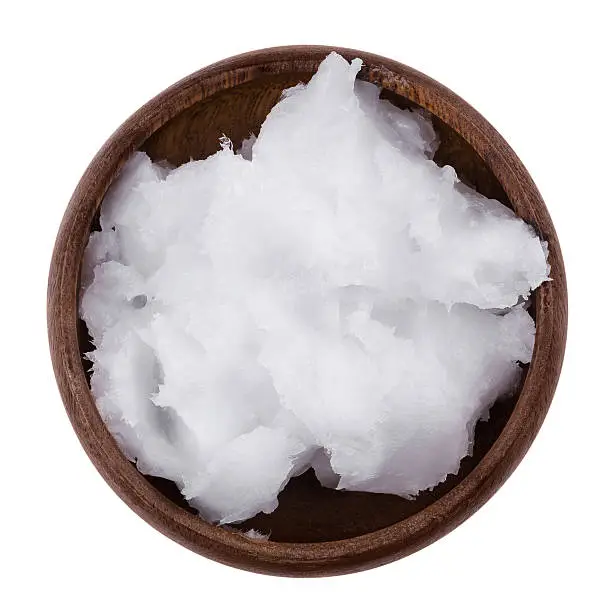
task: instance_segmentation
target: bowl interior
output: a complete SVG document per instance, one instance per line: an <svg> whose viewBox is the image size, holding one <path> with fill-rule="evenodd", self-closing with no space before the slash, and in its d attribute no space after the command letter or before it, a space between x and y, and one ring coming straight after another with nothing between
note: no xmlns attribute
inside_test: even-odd
<svg viewBox="0 0 612 612"><path fill-rule="evenodd" d="M500 401L491 409L489 419L477 424L473 454L462 461L459 473L451 476L432 490L423 492L411 501L391 495L329 490L320 486L312 470L290 481L280 496L277 510L268 515L262 513L241 524L240 529L256 529L269 535L272 541L292 543L307 543L340 540L366 534L391 525L418 512L449 491L473 469L499 436L516 403L516 397ZM176 166L193 159L202 159L218 150L220 137L225 134L237 145L252 133L257 134L264 119L284 89L311 78L311 73L294 72L286 74L263 74L251 81L223 90L181 112L152 134L140 148L149 154L155 161L166 160ZM509 206L509 199L498 181L482 159L460 135L435 116L433 122L441 142L434 159L439 165L452 164L461 179L487 197L495 198ZM160 478L146 477L159 491L177 505L190 512L195 513L185 502L174 483ZM384 89L382 95L400 108L417 107L408 99ZM92 348L85 324L79 321L79 345L82 354ZM83 366L89 379L90 362L83 357ZM91 229L97 229L97 215ZM369 78L365 71L360 77ZM530 312L535 319L535 308Z"/></svg>

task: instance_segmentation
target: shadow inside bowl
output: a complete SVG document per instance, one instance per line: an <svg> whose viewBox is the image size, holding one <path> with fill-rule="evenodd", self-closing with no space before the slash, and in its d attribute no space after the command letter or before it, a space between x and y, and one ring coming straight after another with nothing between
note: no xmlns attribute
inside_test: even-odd
<svg viewBox="0 0 612 612"><path fill-rule="evenodd" d="M271 541L294 543L308 543L341 540L369 533L391 525L420 511L449 491L471 472L500 435L512 412L528 371L525 366L519 388L513 397L498 401L491 409L488 420L477 422L473 454L462 461L458 474L449 476L432 490L420 493L414 500L408 500L392 495L330 490L320 486L312 469L291 480L279 496L279 507L269 515L261 513L237 526L241 529L255 529L270 536ZM176 166L193 159L202 159L218 150L220 137L225 134L237 146L252 133L257 134L264 119L285 88L310 79L311 73L276 74L259 75L257 79L222 91L188 108L169 121L145 141L141 149L149 154L154 161L166 160ZM509 206L509 199L498 181L482 159L460 135L435 116L433 122L441 142L433 160L440 165L452 164L460 179L487 197L495 198ZM166 497L189 512L196 513L186 502L173 482L161 478L145 477ZM85 323L79 320L78 335L81 354L93 349ZM384 89L381 95L400 108L418 108L405 98ZM83 356L82 363L89 382L91 362ZM92 231L100 228L97 214L92 224ZM530 314L535 319L535 308L531 307Z"/></svg>

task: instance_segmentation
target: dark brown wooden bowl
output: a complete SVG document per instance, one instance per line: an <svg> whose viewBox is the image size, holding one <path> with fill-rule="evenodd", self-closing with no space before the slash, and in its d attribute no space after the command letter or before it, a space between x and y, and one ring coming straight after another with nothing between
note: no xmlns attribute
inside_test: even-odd
<svg viewBox="0 0 612 612"><path fill-rule="evenodd" d="M561 250L549 214L535 185L515 153L489 123L457 95L430 78L398 62L360 51L335 48L348 59L359 57L366 62L358 77L383 87L383 95L400 107L420 106L431 112L442 143L435 158L439 164L452 163L461 178L486 196L498 198L534 227L549 244L552 281L536 290L532 308L538 326L532 364L525 369L522 387L516 398L496 404L488 421L477 424L474 453L462 462L459 474L411 501L388 495L333 491L320 487L311 472L292 480L280 496L280 507L270 515L257 515L242 526L271 533L270 541L256 541L202 521L185 503L172 482L143 476L121 453L99 415L88 386L88 363L81 355L90 346L86 328L78 317L77 300L81 262L88 236L97 223L97 211L104 194L126 160L135 150L144 150L155 160L167 159L174 165L213 154L223 133L236 142L256 132L283 89L309 79L331 47L298 46L262 50L227 59L192 74L145 104L112 135L90 164L72 196L58 234L50 270L48 294L48 330L54 371L70 420L86 452L109 485L136 512L158 530L192 550L217 561L256 572L289 576L324 576L366 569L403 557L435 541L463 522L490 498L517 466L540 428L552 398L561 369L567 329L567 294Z"/></svg>

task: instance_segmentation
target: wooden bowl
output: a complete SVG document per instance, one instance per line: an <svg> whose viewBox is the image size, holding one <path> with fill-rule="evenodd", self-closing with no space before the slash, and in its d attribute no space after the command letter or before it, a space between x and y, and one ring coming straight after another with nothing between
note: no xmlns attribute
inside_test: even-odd
<svg viewBox="0 0 612 612"><path fill-rule="evenodd" d="M567 329L567 293L561 251L549 214L530 176L510 147L488 122L459 97L429 77L397 62L365 52L335 48L348 59L360 56L365 64L358 77L383 87L383 95L400 107L420 106L430 111L442 142L435 158L439 164L452 163L461 178L486 196L498 198L534 227L549 244L552 281L536 290L532 308L538 326L532 364L525 369L522 387L516 398L496 404L488 421L477 424L474 453L462 462L459 474L411 501L388 495L332 491L319 486L311 471L292 481L281 494L279 508L270 515L258 515L243 525L271 534L270 541L258 541L202 521L185 503L172 482L143 476L120 451L99 416L88 385L88 362L81 356L90 346L86 328L78 316L77 301L81 262L88 236L97 223L97 211L104 194L126 160L137 150L144 150L155 160L167 159L175 165L216 152L222 133L237 143L257 130L284 88L309 79L331 47L298 46L262 50L227 59L192 74L145 104L110 137L86 170L69 203L58 234L50 270L48 294L48 330L54 371L70 420L86 452L109 485L136 512L158 530L192 550L220 562L256 572L288 576L318 576L340 574L374 567L417 551L454 529L486 502L514 470L538 432L550 404L561 369Z"/></svg>

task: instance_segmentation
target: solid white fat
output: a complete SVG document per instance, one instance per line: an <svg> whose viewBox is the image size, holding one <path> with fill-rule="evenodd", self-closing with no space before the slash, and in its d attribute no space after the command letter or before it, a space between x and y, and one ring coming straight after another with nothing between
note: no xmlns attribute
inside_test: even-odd
<svg viewBox="0 0 612 612"><path fill-rule="evenodd" d="M498 398L513 391L520 377L520 365L531 360L535 327L523 304L531 291L547 279L546 246L528 225L497 201L487 199L459 181L451 166L439 167L431 160L437 144L432 124L424 113L400 110L380 99L377 87L354 80L362 62L330 54L309 83L288 90L266 119L257 138L251 136L237 153L225 137L216 155L175 168L152 163L145 153L135 153L101 204L101 231L92 234L85 256L81 312L95 343L91 386L101 415L127 456L136 460L140 471L176 481L184 496L207 519L221 523L237 522L277 507L277 495L291 477L313 467L323 486L411 496L444 480L470 451L475 424Z"/></svg>

